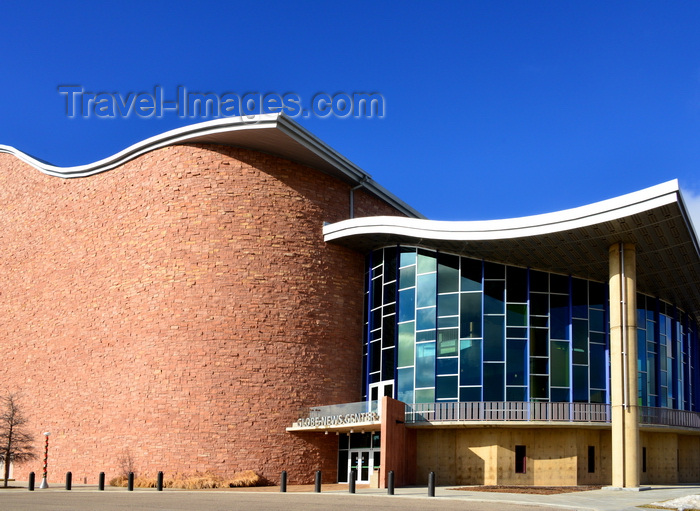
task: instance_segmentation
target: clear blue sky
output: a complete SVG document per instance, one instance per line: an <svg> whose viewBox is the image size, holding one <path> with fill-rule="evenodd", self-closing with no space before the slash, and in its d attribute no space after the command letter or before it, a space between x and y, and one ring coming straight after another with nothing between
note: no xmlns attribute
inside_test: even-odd
<svg viewBox="0 0 700 511"><path fill-rule="evenodd" d="M678 178L691 203L700 193L700 2L604 1L481 1L452 2L346 2L338 6L323 2L110 2L94 3L11 2L4 4L0 27L3 60L0 78L0 141L59 166L94 162L149 136L205 118L182 120L174 114L161 118L68 119L65 114L65 97L58 94L58 85L80 85L88 91L126 94L161 87L171 97L179 84L198 92L294 92L309 100L316 92L380 92L387 102L385 119L299 119L301 124L372 175L374 179L430 218L470 220L515 217L579 206Z"/></svg>

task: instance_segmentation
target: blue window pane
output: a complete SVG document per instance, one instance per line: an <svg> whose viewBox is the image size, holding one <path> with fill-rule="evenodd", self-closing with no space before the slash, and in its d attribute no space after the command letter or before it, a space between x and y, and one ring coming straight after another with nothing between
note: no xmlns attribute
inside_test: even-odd
<svg viewBox="0 0 700 511"><path fill-rule="evenodd" d="M605 346L596 344L590 344L590 384L591 388L600 389L606 388L606 355Z"/></svg>
<svg viewBox="0 0 700 511"><path fill-rule="evenodd" d="M401 322L410 321L415 319L415 288L410 288L399 292L399 316L398 321Z"/></svg>
<svg viewBox="0 0 700 511"><path fill-rule="evenodd" d="M460 289L462 292L469 291L481 291L482 287L482 261L465 258L461 258L461 270Z"/></svg>
<svg viewBox="0 0 700 511"><path fill-rule="evenodd" d="M552 341L551 344L550 358L551 362L550 367L551 385L557 387L569 387L570 383L570 364L569 343L562 341Z"/></svg>
<svg viewBox="0 0 700 511"><path fill-rule="evenodd" d="M521 402L527 400L526 387L507 387L506 392L506 401L517 401Z"/></svg>
<svg viewBox="0 0 700 511"><path fill-rule="evenodd" d="M505 339L504 316L484 316L484 361L505 361L505 354L504 345Z"/></svg>
<svg viewBox="0 0 700 511"><path fill-rule="evenodd" d="M404 289L415 285L416 271L416 266L408 266L410 267L402 268L399 272L399 279L400 289Z"/></svg>
<svg viewBox="0 0 700 511"><path fill-rule="evenodd" d="M483 387L484 401L503 401L505 398L504 374L505 370L503 363L488 363L484 365L484 382Z"/></svg>
<svg viewBox="0 0 700 511"><path fill-rule="evenodd" d="M569 311L568 296L560 295L550 295L550 337L556 339L569 340Z"/></svg>
<svg viewBox="0 0 700 511"><path fill-rule="evenodd" d="M505 281L485 281L484 286L484 314L504 314L505 312L504 306L505 286Z"/></svg>
<svg viewBox="0 0 700 511"><path fill-rule="evenodd" d="M573 338L572 342L573 358L573 364L588 364L588 321L584 319L574 319L572 322Z"/></svg>
<svg viewBox="0 0 700 511"><path fill-rule="evenodd" d="M418 308L432 306L436 306L436 281L435 274L419 275L417 279L417 290L416 307Z"/></svg>
<svg viewBox="0 0 700 511"><path fill-rule="evenodd" d="M450 317L438 318L438 328L443 328L458 327L459 325L459 317L455 316L454 317Z"/></svg>
<svg viewBox="0 0 700 511"><path fill-rule="evenodd" d="M424 309L419 309L416 311L417 317L417 330L435 329L436 325L436 307L432 307Z"/></svg>
<svg viewBox="0 0 700 511"><path fill-rule="evenodd" d="M429 389L421 389L415 391L415 403L435 403L435 388Z"/></svg>
<svg viewBox="0 0 700 511"><path fill-rule="evenodd" d="M459 400L462 402L468 402L481 401L481 394L482 390L481 387L460 387L459 392Z"/></svg>
<svg viewBox="0 0 700 511"><path fill-rule="evenodd" d="M438 297L438 312L439 316L455 316L459 314L459 294L455 293L456 294L440 295Z"/></svg>
<svg viewBox="0 0 700 511"><path fill-rule="evenodd" d="M482 307L481 301L482 299L481 293L461 293L460 318L460 338L476 338L481 337Z"/></svg>
<svg viewBox="0 0 700 511"><path fill-rule="evenodd" d="M437 357L449 357L458 355L458 333L457 329L447 329L445 330L439 330L438 332Z"/></svg>
<svg viewBox="0 0 700 511"><path fill-rule="evenodd" d="M445 254L438 254L438 267L437 271L438 275L438 292L441 293L455 292L459 291L459 257Z"/></svg>
<svg viewBox="0 0 700 511"><path fill-rule="evenodd" d="M406 266L410 265L415 264L416 260L416 250L411 248L401 248L400 261L400 266Z"/></svg>
<svg viewBox="0 0 700 511"><path fill-rule="evenodd" d="M604 316L604 312L600 310L595 310L591 309L589 312L590 326L590 330L600 332L606 332L605 325Z"/></svg>
<svg viewBox="0 0 700 511"><path fill-rule="evenodd" d="M412 366L414 362L414 322L410 322L408 323L400 324L398 328L398 340L399 344L398 359L398 367Z"/></svg>
<svg viewBox="0 0 700 511"><path fill-rule="evenodd" d="M416 387L434 387L435 381L435 342L430 342L416 345Z"/></svg>
<svg viewBox="0 0 700 511"><path fill-rule="evenodd" d="M471 385L481 385L481 368L482 364L481 355L481 340L460 340L460 386Z"/></svg>
<svg viewBox="0 0 700 511"><path fill-rule="evenodd" d="M456 375L458 372L458 360L457 356L452 358L437 358L437 375Z"/></svg>
<svg viewBox="0 0 700 511"><path fill-rule="evenodd" d="M406 403L413 403L414 368L410 368L405 368L397 370L397 385L398 399Z"/></svg>
<svg viewBox="0 0 700 511"><path fill-rule="evenodd" d="M506 385L526 385L526 360L527 362L526 351L527 345L526 341L514 340L507 341Z"/></svg>
<svg viewBox="0 0 700 511"><path fill-rule="evenodd" d="M570 402L569 395L569 389L555 388L551 388L551 395L550 402Z"/></svg>
<svg viewBox="0 0 700 511"><path fill-rule="evenodd" d="M588 366L573 366L573 400L576 402L588 402L589 397L588 374Z"/></svg>
<svg viewBox="0 0 700 511"><path fill-rule="evenodd" d="M515 304L509 303L507 306L507 326L518 327L523 327L527 326L527 317L528 313L527 308L527 304Z"/></svg>
<svg viewBox="0 0 700 511"><path fill-rule="evenodd" d="M419 249L418 254L417 262L417 266L418 274L426 273L431 272L435 272L437 267L436 262L435 253L422 250Z"/></svg>
<svg viewBox="0 0 700 511"><path fill-rule="evenodd" d="M444 400L445 399L457 399L458 395L457 376L440 376L437 378L436 389L436 398Z"/></svg>

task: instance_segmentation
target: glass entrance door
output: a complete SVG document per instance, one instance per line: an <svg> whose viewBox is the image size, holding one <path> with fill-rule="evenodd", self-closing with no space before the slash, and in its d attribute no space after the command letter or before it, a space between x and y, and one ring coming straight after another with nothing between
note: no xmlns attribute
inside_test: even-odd
<svg viewBox="0 0 700 511"><path fill-rule="evenodd" d="M348 475L352 469L356 469L357 478L356 483L369 484L371 476L374 470L374 462L372 454L374 454L369 450L351 450L349 458Z"/></svg>

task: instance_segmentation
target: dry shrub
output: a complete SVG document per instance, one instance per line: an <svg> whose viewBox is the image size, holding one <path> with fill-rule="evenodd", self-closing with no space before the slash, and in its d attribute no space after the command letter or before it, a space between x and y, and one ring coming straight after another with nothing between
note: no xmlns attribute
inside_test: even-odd
<svg viewBox="0 0 700 511"><path fill-rule="evenodd" d="M178 474L168 478L164 479L163 484L164 488L176 488L193 490L196 489L207 489L237 487L247 487L268 485L270 483L251 469L237 474L230 478L226 478L210 473ZM157 478L148 476L139 476L134 478L134 487L143 488L153 488L157 486ZM124 476L120 476L112 479L109 484L112 486L125 487L128 485L128 477Z"/></svg>

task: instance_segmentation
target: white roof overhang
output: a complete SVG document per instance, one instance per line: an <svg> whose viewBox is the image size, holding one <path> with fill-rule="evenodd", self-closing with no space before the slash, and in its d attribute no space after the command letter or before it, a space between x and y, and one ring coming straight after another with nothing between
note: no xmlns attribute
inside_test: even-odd
<svg viewBox="0 0 700 511"><path fill-rule="evenodd" d="M678 182L674 180L633 193L585 206L553 213L512 219L485 221L439 221L394 217L367 217L348 220L324 226L325 240L364 251L395 244L409 244L495 262L544 270L604 282L608 280L608 250L611 245L620 242L635 243L637 252L637 290L668 301L700 319L700 252L697 238L679 189Z"/></svg>
<svg viewBox="0 0 700 511"><path fill-rule="evenodd" d="M354 186L359 185L370 193L382 199L410 217L423 217L416 210L399 199L374 181L371 176L295 122L280 113L217 119L171 130L139 142L111 156L89 164L67 167L55 166L35 158L11 146L0 145L0 153L9 153L44 173L61 178L75 178L86 177L113 169L145 153L167 146L183 144L214 144L240 147L270 154L314 168Z"/></svg>

